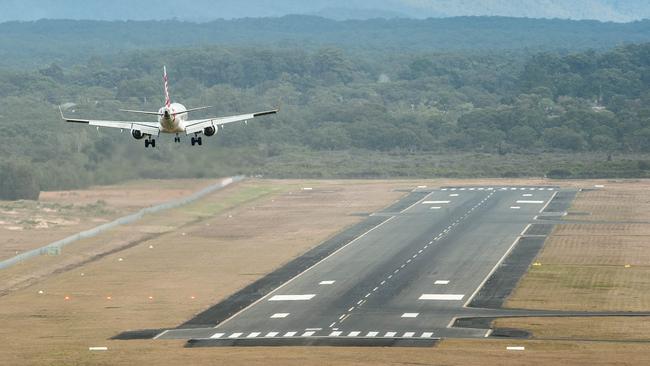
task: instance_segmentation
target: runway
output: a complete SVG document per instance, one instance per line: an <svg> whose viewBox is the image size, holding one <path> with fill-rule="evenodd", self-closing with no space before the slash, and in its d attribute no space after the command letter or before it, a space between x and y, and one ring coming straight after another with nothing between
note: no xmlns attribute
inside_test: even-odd
<svg viewBox="0 0 650 366"><path fill-rule="evenodd" d="M325 344L337 344L341 339L349 341L347 345L384 345L388 342L404 342L408 345L449 337L484 337L490 335L487 329L451 327L458 317L499 315L499 310L468 307L479 292L523 237L538 242L540 247L551 228L534 225L560 191L559 187L445 187L431 191L417 190L396 206L400 211L384 211L374 214L381 221L321 260L214 327L169 329L157 333L156 339L190 339L212 345L260 345L289 344L298 339L305 345L325 340Z"/></svg>

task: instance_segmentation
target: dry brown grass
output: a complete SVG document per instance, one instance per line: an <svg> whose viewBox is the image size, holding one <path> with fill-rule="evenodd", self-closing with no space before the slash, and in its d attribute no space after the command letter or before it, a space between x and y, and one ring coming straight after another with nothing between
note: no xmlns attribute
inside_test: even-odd
<svg viewBox="0 0 650 366"><path fill-rule="evenodd" d="M511 307L546 309L605 311L650 311L650 224L629 222L647 222L650 217L649 188L647 180L633 184L623 183L595 191L581 192L572 206L571 211L589 212L590 216L571 216L572 219L620 221L616 222L596 224L591 223L558 225L537 259L541 266L532 266L506 304ZM496 325L530 330L537 338L574 339L639 340L650 342L649 318L521 318L499 320Z"/></svg>
<svg viewBox="0 0 650 366"><path fill-rule="evenodd" d="M195 204L149 217L139 222L73 245L60 257L42 257L2 273L1 281L9 281L13 276L32 275L39 268L55 262L66 261L74 262L91 252L139 240L153 232L164 233L133 247L57 274L28 287L13 291L0 298L0 338L10 340L10 345L0 349L0 359L20 360L24 364L50 365L54 359L58 362L87 362L96 356L88 354L88 346L108 344L112 348L119 348L121 354L138 358L143 343L110 341L105 340L123 330L174 326L302 253L343 228L361 220L355 213L374 211L393 202L403 194L392 190L404 185L369 182L361 182L351 185L346 182L308 182L313 191L301 191L299 182L248 181L212 195ZM228 199L238 204L225 211L221 211ZM170 345L156 342L154 348L165 349ZM133 364L124 357L121 364Z"/></svg>
<svg viewBox="0 0 650 366"><path fill-rule="evenodd" d="M515 328L519 329L524 328L532 332L534 339L570 339L623 341L643 341L650 342L650 317L601 317L587 318L517 318L499 319L494 323L498 327Z"/></svg>
<svg viewBox="0 0 650 366"><path fill-rule="evenodd" d="M590 216L572 216L571 219L586 220L605 220L628 221L637 221L646 222L650 221L650 184L647 180L631 183L620 183L611 185L607 185L605 189L581 192L578 198L572 206L571 211L576 212L589 212Z"/></svg>
<svg viewBox="0 0 650 366"><path fill-rule="evenodd" d="M14 202L0 201L0 261L18 254L47 244L136 211L143 208L185 196L214 182L214 180L145 180L129 182L121 185L93 187L83 190L45 192L41 194L39 202L25 201Z"/></svg>
<svg viewBox="0 0 650 366"><path fill-rule="evenodd" d="M74 264L94 253L144 239L152 233L163 233L131 248L58 273L0 298L0 360L2 365L144 365L215 364L238 365L483 365L487 364L520 365L574 364L579 365L643 364L650 361L650 346L643 344L529 341L449 340L432 349L270 348L184 349L181 342L155 341L110 341L106 338L128 329L174 326L302 253L343 228L361 220L355 213L373 211L391 203L403 194L391 190L419 185L555 184L551 181L476 180L472 181L443 180L437 181L354 181L248 181L212 195L198 203L150 217L136 224L123 227L91 240L76 244L59 257L45 257L0 274L0 284L18 275L28 276L42 266L57 265L67 260ZM524 353L506 352L505 347L514 343L526 345ZM88 346L109 346L106 353L90 353ZM588 186L602 182L562 182L566 184ZM300 191L301 186L312 186L315 191ZM639 243L620 241L635 249ZM643 269L634 265L629 272Z"/></svg>

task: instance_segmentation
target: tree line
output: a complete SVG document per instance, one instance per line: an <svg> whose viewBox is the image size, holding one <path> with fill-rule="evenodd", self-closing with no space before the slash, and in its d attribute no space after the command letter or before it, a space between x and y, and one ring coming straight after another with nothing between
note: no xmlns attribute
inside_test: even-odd
<svg viewBox="0 0 650 366"><path fill-rule="evenodd" d="M0 124L4 132L0 139L1 161L19 161L29 174L8 174L26 182L17 185L45 189L64 189L141 177L153 178L214 176L237 173L274 175L267 167L276 162L303 161L302 169L313 176L315 162L301 159L349 152L353 156L404 156L380 176L409 174L417 156L483 154L508 157L584 153L639 156L630 172L640 177L648 173L643 162L650 149L650 44L637 44L608 50L570 53L544 52L528 55L517 52L491 52L391 53L380 56L371 51L350 51L335 47L314 48L204 47L181 49L138 50L89 60L68 66L55 63L33 70L0 70ZM146 150L127 134L67 125L59 120L57 105L63 104L71 116L117 119L134 117L116 111L120 109L157 109L162 103L161 64L168 65L172 97L187 106L213 105L215 109L196 113L193 117L249 112L281 105L281 112L278 116L224 129L200 150L163 141L158 149ZM376 176L376 168L366 169L365 162L359 161L357 178ZM336 169L328 168L326 176L338 176ZM473 173L459 168L466 176ZM294 172L300 176L300 165Z"/></svg>

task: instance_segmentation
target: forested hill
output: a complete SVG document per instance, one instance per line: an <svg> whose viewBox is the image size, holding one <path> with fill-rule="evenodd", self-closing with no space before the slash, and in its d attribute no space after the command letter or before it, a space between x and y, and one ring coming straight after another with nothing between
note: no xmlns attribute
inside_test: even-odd
<svg viewBox="0 0 650 366"><path fill-rule="evenodd" d="M564 55L548 52L525 56L421 53L394 55L390 60L333 48L315 50L205 47L140 51L65 67L54 64L34 71L0 71L0 130L0 182L15 182L14 176L33 177L29 186L47 189L62 189L134 178L197 177L239 174L289 177L497 176L650 177L650 43L620 47L606 52L589 51ZM186 140L182 145L172 143L170 136L161 136L157 149L146 149L126 131L98 130L60 121L57 105L67 103L66 114L83 118L123 119L132 116L115 113L119 109L153 110L162 104L161 67L164 61L170 69L171 96L188 106L213 105L215 110L194 113L193 119L211 114L224 115L261 110L282 103L281 114L225 129L216 136L204 139L204 146L192 148Z"/></svg>
<svg viewBox="0 0 650 366"><path fill-rule="evenodd" d="M337 21L311 16L287 16L279 18L255 18L198 23L175 21L96 21L44 20L32 22L9 22L0 24L0 47L3 51L0 66L19 67L32 67L54 62L65 65L85 60L94 55L109 55L119 51L145 48L180 47L216 45L235 45L240 46L317 48L328 45L354 50L374 51L378 53L440 51L526 50L530 51L557 50L605 49L624 44L650 41L650 20L622 24L591 21L550 20L494 17L466 17L421 20L409 19L350 21Z"/></svg>

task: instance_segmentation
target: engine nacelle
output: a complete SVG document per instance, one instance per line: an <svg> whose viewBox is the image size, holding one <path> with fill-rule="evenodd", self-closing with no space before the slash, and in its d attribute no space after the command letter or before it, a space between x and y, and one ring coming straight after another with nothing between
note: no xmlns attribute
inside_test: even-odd
<svg viewBox="0 0 650 366"><path fill-rule="evenodd" d="M204 135L207 136L212 136L216 134L217 133L217 129L215 127L211 126L210 127L206 127L203 132Z"/></svg>
<svg viewBox="0 0 650 366"><path fill-rule="evenodd" d="M140 140L145 137L145 134L138 130L132 130L132 135L135 139Z"/></svg>

